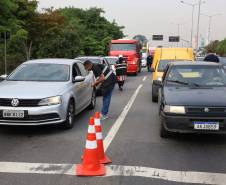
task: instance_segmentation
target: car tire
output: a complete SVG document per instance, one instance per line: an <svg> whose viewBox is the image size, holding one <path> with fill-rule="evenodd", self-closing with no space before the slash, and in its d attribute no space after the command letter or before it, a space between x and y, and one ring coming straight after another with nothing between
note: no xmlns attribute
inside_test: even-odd
<svg viewBox="0 0 226 185"><path fill-rule="evenodd" d="M137 76L138 74L138 72L136 72L135 71L134 76Z"/></svg>
<svg viewBox="0 0 226 185"><path fill-rule="evenodd" d="M67 113L67 115L66 120L63 124L64 129L69 129L73 128L75 119L75 108L74 101L72 100L70 100L68 104Z"/></svg>
<svg viewBox="0 0 226 185"><path fill-rule="evenodd" d="M88 108L91 110L95 109L96 103L96 92L97 91L93 90L92 95L91 102Z"/></svg>
<svg viewBox="0 0 226 185"><path fill-rule="evenodd" d="M155 87L156 88L153 84L152 86L152 102L158 102L158 93L157 96L154 92L156 91Z"/></svg>
<svg viewBox="0 0 226 185"><path fill-rule="evenodd" d="M160 137L163 138L167 138L171 135L170 134L165 128L162 122L161 121L160 130Z"/></svg>

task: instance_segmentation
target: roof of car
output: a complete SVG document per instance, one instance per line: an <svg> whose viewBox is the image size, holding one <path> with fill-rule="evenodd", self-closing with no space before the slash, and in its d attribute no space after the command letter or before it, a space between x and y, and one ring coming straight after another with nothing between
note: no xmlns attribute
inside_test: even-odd
<svg viewBox="0 0 226 185"><path fill-rule="evenodd" d="M46 64L46 63L51 64L67 64L71 65L76 62L80 62L80 61L73 59L62 59L56 58L54 59L39 59L31 60L24 62L27 64L37 63L41 63Z"/></svg>
<svg viewBox="0 0 226 185"><path fill-rule="evenodd" d="M115 59L113 58L117 59L120 57L115 56L107 56L104 58L112 58Z"/></svg>
<svg viewBox="0 0 226 185"><path fill-rule="evenodd" d="M221 64L213 62L208 62L198 61L194 62L190 61L187 61L183 62L173 62L169 64L173 66L189 65L194 65L192 66L196 65L201 66L199 65L208 66L220 66Z"/></svg>
<svg viewBox="0 0 226 185"><path fill-rule="evenodd" d="M90 58L91 59L100 59L104 57L101 56L83 56L75 58L76 59Z"/></svg>

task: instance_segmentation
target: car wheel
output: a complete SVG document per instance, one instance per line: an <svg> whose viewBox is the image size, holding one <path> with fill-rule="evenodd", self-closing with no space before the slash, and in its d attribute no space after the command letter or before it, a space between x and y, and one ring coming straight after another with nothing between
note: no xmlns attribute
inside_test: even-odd
<svg viewBox="0 0 226 185"><path fill-rule="evenodd" d="M163 124L164 123L161 123L160 128L160 137L165 138L167 138L171 135L169 133L165 128Z"/></svg>
<svg viewBox="0 0 226 185"><path fill-rule="evenodd" d="M136 72L135 71L134 76L137 76L138 74L138 72Z"/></svg>
<svg viewBox="0 0 226 185"><path fill-rule="evenodd" d="M71 99L68 105L67 112L67 116L66 120L63 124L63 126L65 129L69 129L73 128L74 124L75 116L75 107L73 99L72 101Z"/></svg>
<svg viewBox="0 0 226 185"><path fill-rule="evenodd" d="M88 108L92 110L95 108L96 104L96 92L97 91L93 90L91 100L91 102Z"/></svg>
<svg viewBox="0 0 226 185"><path fill-rule="evenodd" d="M156 92L156 87L152 85L152 102L158 102L158 94L154 93Z"/></svg>

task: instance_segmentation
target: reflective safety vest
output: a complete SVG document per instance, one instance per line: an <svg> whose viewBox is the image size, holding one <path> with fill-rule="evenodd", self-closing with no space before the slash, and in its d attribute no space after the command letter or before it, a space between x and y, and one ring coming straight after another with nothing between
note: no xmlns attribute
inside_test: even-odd
<svg viewBox="0 0 226 185"><path fill-rule="evenodd" d="M127 64L124 62L121 63L117 62L115 67L116 69L116 75L118 76L127 75Z"/></svg>
<svg viewBox="0 0 226 185"><path fill-rule="evenodd" d="M105 66L101 64L97 64L102 70L102 74L103 74L105 79L100 86L101 91L103 95L104 95L114 88L115 84L117 81L117 79L115 75L111 69L107 66Z"/></svg>

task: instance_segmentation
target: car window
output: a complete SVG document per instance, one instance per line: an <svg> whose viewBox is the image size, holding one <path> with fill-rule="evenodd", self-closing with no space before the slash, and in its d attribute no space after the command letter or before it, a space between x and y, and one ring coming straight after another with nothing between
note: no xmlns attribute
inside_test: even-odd
<svg viewBox="0 0 226 185"><path fill-rule="evenodd" d="M118 60L118 58L108 58L106 59L110 65L115 65Z"/></svg>
<svg viewBox="0 0 226 185"><path fill-rule="evenodd" d="M82 75L76 63L75 63L72 68L72 77L75 78L77 76L82 76Z"/></svg>
<svg viewBox="0 0 226 185"><path fill-rule="evenodd" d="M77 63L78 66L83 77L84 75L84 77L87 76L87 72L84 67L82 63Z"/></svg>
<svg viewBox="0 0 226 185"><path fill-rule="evenodd" d="M68 81L70 76L70 67L69 65L59 64L38 63L37 63L34 63L30 64L24 64L19 66L7 79L7 80L12 81L50 81L48 82L54 81L59 82Z"/></svg>

